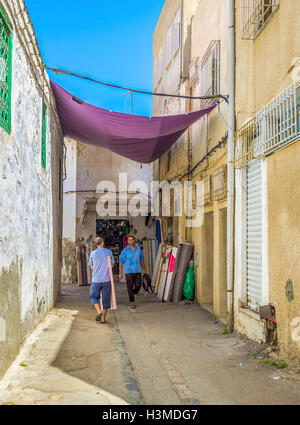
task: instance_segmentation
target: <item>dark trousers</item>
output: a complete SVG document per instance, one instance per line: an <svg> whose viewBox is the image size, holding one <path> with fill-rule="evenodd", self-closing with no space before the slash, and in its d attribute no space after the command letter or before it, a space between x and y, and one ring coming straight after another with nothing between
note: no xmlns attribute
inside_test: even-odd
<svg viewBox="0 0 300 425"><path fill-rule="evenodd" d="M130 302L133 302L133 304L135 300L134 298L134 294L138 294L138 293L141 288L141 273L131 273L125 275L127 286L128 293Z"/></svg>

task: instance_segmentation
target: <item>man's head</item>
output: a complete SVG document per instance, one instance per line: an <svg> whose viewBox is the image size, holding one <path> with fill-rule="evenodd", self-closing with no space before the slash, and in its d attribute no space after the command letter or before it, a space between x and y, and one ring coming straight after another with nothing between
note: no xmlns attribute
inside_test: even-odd
<svg viewBox="0 0 300 425"><path fill-rule="evenodd" d="M100 237L98 237L95 239L95 243L97 247L98 248L103 248L104 244L104 240Z"/></svg>
<svg viewBox="0 0 300 425"><path fill-rule="evenodd" d="M136 242L136 240L135 236L131 235L129 235L128 238L128 242L129 246L134 246Z"/></svg>

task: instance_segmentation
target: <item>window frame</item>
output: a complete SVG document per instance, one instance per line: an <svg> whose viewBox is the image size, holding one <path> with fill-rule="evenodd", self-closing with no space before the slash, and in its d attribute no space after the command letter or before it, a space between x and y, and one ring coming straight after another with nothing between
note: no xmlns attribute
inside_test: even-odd
<svg viewBox="0 0 300 425"><path fill-rule="evenodd" d="M8 69L7 80L7 91L8 95L7 102L7 126L5 126L0 122L0 126L6 133L11 134L11 107L12 101L11 103L12 91L12 63L13 41L13 30L8 18L3 10L0 5L0 16L9 33L8 40L8 52L7 65Z"/></svg>
<svg viewBox="0 0 300 425"><path fill-rule="evenodd" d="M202 57L200 65L200 96L217 95L220 91L220 84L221 62L221 45L220 40L212 40L209 45L207 49ZM208 99L201 100L201 107L208 106L213 101ZM203 83L206 78L209 78L206 85L208 87L204 87ZM213 62L215 56L215 58L217 63L215 67ZM208 72L208 77L204 74Z"/></svg>
<svg viewBox="0 0 300 425"><path fill-rule="evenodd" d="M240 29L241 39L248 40L253 40L258 37L258 36L268 23L271 18L274 14L279 8L280 4L280 0L240 0Z"/></svg>
<svg viewBox="0 0 300 425"><path fill-rule="evenodd" d="M179 50L181 45L181 21L180 10L178 10L175 16L172 26L173 30L172 41L172 56L175 57ZM177 38L176 36L177 34Z"/></svg>
<svg viewBox="0 0 300 425"><path fill-rule="evenodd" d="M173 55L172 48L173 30L173 25L171 25L168 30L167 32L166 39L166 69L170 66L172 59Z"/></svg>

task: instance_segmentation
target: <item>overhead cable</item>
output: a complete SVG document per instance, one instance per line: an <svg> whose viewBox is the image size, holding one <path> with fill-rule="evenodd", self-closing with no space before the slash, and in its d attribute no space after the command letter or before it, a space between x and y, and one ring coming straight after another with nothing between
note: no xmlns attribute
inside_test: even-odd
<svg viewBox="0 0 300 425"><path fill-rule="evenodd" d="M106 86L120 89L128 91L132 93L136 93L155 96L166 97L178 98L187 99L201 100L214 99L222 99L229 103L228 96L220 94L215 95L197 96L189 96L173 94L164 93L152 92L141 90L134 89L114 84L105 82L86 76L66 70L58 68L49 67L45 65L45 68L56 73L74 76L78 78L84 79L90 81Z"/></svg>

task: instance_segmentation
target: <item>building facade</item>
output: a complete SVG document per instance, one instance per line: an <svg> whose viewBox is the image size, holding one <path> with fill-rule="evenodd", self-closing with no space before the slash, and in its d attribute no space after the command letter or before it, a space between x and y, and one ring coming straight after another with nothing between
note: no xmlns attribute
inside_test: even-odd
<svg viewBox="0 0 300 425"><path fill-rule="evenodd" d="M201 226L187 228L185 215L177 216L171 209L171 217L162 217L163 238L167 239L170 234L172 242L176 245L185 241L194 243L194 259L196 266L196 298L201 305L226 321L226 246L227 194L226 190L227 138L227 104L224 100L219 102L215 109L192 126L178 141L155 165L155 172L161 180L186 182L192 180L193 192L193 207L195 203L195 188L198 181L204 182L204 221ZM212 14L212 0L188 1L166 1L154 34L154 91L195 97L221 94L228 95L228 63L227 2L215 0ZM154 97L153 114L175 114L191 112L212 105L212 100L169 99Z"/></svg>
<svg viewBox="0 0 300 425"><path fill-rule="evenodd" d="M15 357L23 340L53 306L60 291L62 204L62 194L63 140L47 76L45 72L32 25L23 1L11 0L2 0L0 4L0 76L0 173L1 203L0 228L0 378Z"/></svg>
<svg viewBox="0 0 300 425"><path fill-rule="evenodd" d="M130 202L134 202L134 197L138 196L141 202L137 209L145 208L150 212L150 205L152 174L152 164L140 164L116 154L106 149L90 145L86 145L70 139L66 139L66 176L63 187L64 214L63 219L63 251L62 282L67 283L75 283L78 278L76 266L76 244L82 244L86 246L87 257L94 246L94 241L97 235L104 237L106 244L112 247L114 243L109 236L105 238L106 223L109 226L115 226L122 231L124 225L124 234L129 231L140 241L144 239L154 239L156 232L155 222L146 215L134 216L129 211ZM102 205L107 212L101 212L97 206L98 198L104 198L111 201L111 205L115 204L117 208ZM103 189L110 191L106 196ZM127 212L120 211L126 206ZM118 249L115 255L117 260L118 254ZM102 189L97 185L102 184ZM89 282L91 276L88 274ZM136 194L140 191L141 195Z"/></svg>
<svg viewBox="0 0 300 425"><path fill-rule="evenodd" d="M258 341L278 343L280 355L291 363L299 364L300 360L300 227L299 182L300 172L299 163L300 145L299 141L300 121L300 3L296 0L284 1L238 0L236 4L236 116L237 122L236 143L236 159L235 270L234 313L236 330Z"/></svg>

